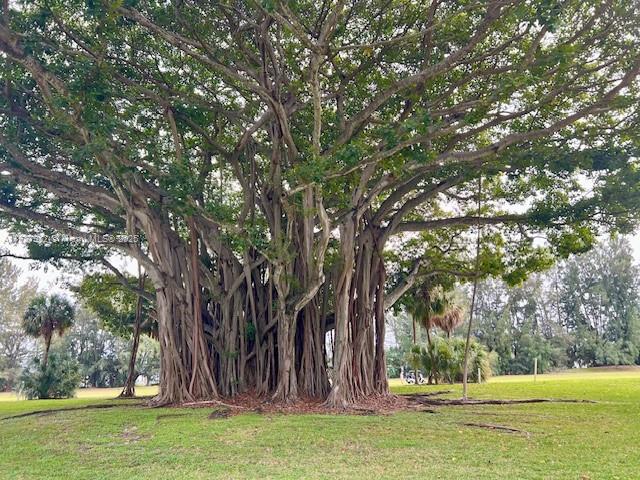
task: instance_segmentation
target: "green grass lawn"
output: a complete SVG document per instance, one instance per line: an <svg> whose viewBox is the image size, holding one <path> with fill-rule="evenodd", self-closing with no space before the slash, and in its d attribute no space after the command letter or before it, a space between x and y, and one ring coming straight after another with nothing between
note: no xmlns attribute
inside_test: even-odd
<svg viewBox="0 0 640 480"><path fill-rule="evenodd" d="M469 386L473 398L523 398L538 397L591 399L599 403L556 403L492 406L439 407L436 413L401 413L377 416L248 414L213 420L207 418L212 409L152 409L135 407L131 401L118 401L118 408L62 412L0 421L0 479L109 479L314 478L485 479L640 479L640 369L621 371L587 371L539 376L534 384L532 377L498 377L486 384ZM118 390L102 391L82 391L77 399L48 401L17 401L4 393L0 403L0 418L23 412L109 402ZM401 386L397 380L391 383L395 393L452 389L450 396L460 395L460 386ZM502 425L519 429L527 433L508 433L463 425L470 422Z"/></svg>

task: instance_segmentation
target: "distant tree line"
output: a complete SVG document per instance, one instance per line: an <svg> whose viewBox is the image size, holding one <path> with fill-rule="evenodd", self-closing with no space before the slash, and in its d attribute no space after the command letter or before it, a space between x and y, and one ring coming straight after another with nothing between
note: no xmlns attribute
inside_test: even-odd
<svg viewBox="0 0 640 480"><path fill-rule="evenodd" d="M571 257L547 272L533 275L519 287L509 289L503 282L488 280L480 284L477 311L477 323L473 334L491 350L499 355L498 372L508 374L530 373L536 356L540 372L560 368L640 364L640 266L634 261L632 249L628 241L622 238L616 238L598 246L588 253Z"/></svg>
<svg viewBox="0 0 640 480"><path fill-rule="evenodd" d="M635 261L629 240L620 237L601 243L589 252L569 257L545 272L533 274L518 286L510 286L501 280L487 279L479 284L473 336L493 354L491 363L495 374L524 374L532 372L535 357L540 372L566 368L640 364L640 265ZM404 310L386 318L392 335L392 344L387 350L389 377L399 377L401 368L410 369L413 343L412 316ZM465 324L468 320L468 292L459 285L453 296L458 304L464 308ZM426 331L422 328L417 330L415 343L423 348L428 344ZM460 335L466 326L462 325L454 333Z"/></svg>
<svg viewBox="0 0 640 480"><path fill-rule="evenodd" d="M19 269L6 258L1 258L0 263L0 391L11 390L15 384L20 373L30 353L36 347L21 327L22 317L29 303L37 293L37 285L34 280L30 279L23 283L19 282Z"/></svg>

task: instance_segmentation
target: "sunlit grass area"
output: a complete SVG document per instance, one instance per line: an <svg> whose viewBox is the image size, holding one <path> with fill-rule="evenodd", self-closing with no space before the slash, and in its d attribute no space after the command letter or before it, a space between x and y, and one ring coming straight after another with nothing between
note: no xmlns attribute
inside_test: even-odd
<svg viewBox="0 0 640 480"><path fill-rule="evenodd" d="M28 411L99 404L117 404L115 408L62 412L0 420L0 479L115 479L307 478L542 479L640 479L640 369L610 369L539 375L534 384L532 377L498 377L485 384L470 384L470 395L475 398L544 398L593 400L598 403L547 403L523 405L436 407L435 413L406 412L389 415L325 415L243 414L227 418L209 419L212 408L144 408L135 401L111 400L118 390L80 390L76 399L37 401L5 401L0 404L0 418ZM460 385L403 386L395 379L391 388L397 393L450 390L446 397L460 396ZM468 424L499 425L520 431L509 433ZM140 395L152 394L151 390L138 389Z"/></svg>
<svg viewBox="0 0 640 480"><path fill-rule="evenodd" d="M117 397L123 389L120 388L85 388L77 390L75 397L81 399L108 399ZM136 386L136 396L148 396L155 395L158 390L158 386ZM12 401L21 400L19 394L12 392L0 392L0 401Z"/></svg>
<svg viewBox="0 0 640 480"><path fill-rule="evenodd" d="M487 383L522 383L551 382L568 380L587 379L594 379L604 380L607 378L617 379L628 378L636 378L640 379L640 366L617 366L613 367L604 367L563 370L551 373L543 374L539 374L535 378L533 374L529 375L504 375L491 377ZM389 384L392 388L409 385L399 378L394 378L389 380Z"/></svg>
<svg viewBox="0 0 640 480"><path fill-rule="evenodd" d="M605 367L565 370L536 376L535 381L544 382L550 382L567 380L586 379L597 378L601 380L608 378L618 379L625 378L640 378L640 366L622 366L618 367ZM488 381L492 383L517 382L534 382L534 375L507 375L505 376L495 376Z"/></svg>

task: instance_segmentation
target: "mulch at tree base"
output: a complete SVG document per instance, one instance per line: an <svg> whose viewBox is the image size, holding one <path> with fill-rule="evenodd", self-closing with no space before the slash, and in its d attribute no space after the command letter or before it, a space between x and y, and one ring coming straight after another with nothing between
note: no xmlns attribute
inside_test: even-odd
<svg viewBox="0 0 640 480"><path fill-rule="evenodd" d="M449 390L416 394L396 395L390 394L386 395L372 396L355 405L344 408L332 408L327 406L320 400L313 398L302 398L295 402L288 404L273 402L268 398L260 397L247 393L228 399L217 401L195 402L178 405L175 407L202 408L217 407L209 417L213 419L226 418L233 415L250 412L262 414L336 414L359 415L388 415L393 413L410 411L428 413L437 413L437 409L426 407L526 404L537 403L597 403L591 400L538 398L528 399L466 399L453 399L433 398L437 396L452 393Z"/></svg>
<svg viewBox="0 0 640 480"><path fill-rule="evenodd" d="M259 397L246 392L235 397L217 401L191 402L174 406L178 408L207 408L216 407L209 418L225 418L229 416L244 413L275 414L339 414L362 415L385 415L401 411L421 409L423 407L400 395L386 395L372 396L357 404L346 408L331 408L325 405L323 401L316 398L302 397L293 403L284 403L271 401L268 397Z"/></svg>

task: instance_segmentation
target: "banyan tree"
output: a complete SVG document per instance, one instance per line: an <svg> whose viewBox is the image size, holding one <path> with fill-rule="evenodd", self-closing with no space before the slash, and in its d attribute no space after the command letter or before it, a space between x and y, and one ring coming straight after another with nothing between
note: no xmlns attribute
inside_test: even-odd
<svg viewBox="0 0 640 480"><path fill-rule="evenodd" d="M637 149L640 18L637 1L374 1L143 1L26 0L5 2L0 29L0 209L5 227L26 235L34 257L85 258L117 251L140 262L153 285L161 351L161 389L158 404L202 400L248 392L285 403L302 396L323 397L330 406L342 407L366 396L387 394L384 315L418 279L436 275L466 276L470 227L483 224L482 272L515 280L548 265L554 256L587 249L600 230L628 230L637 219L638 189ZM482 216L475 214L475 179L484 177ZM326 332L333 331L334 344L327 348Z"/></svg>

